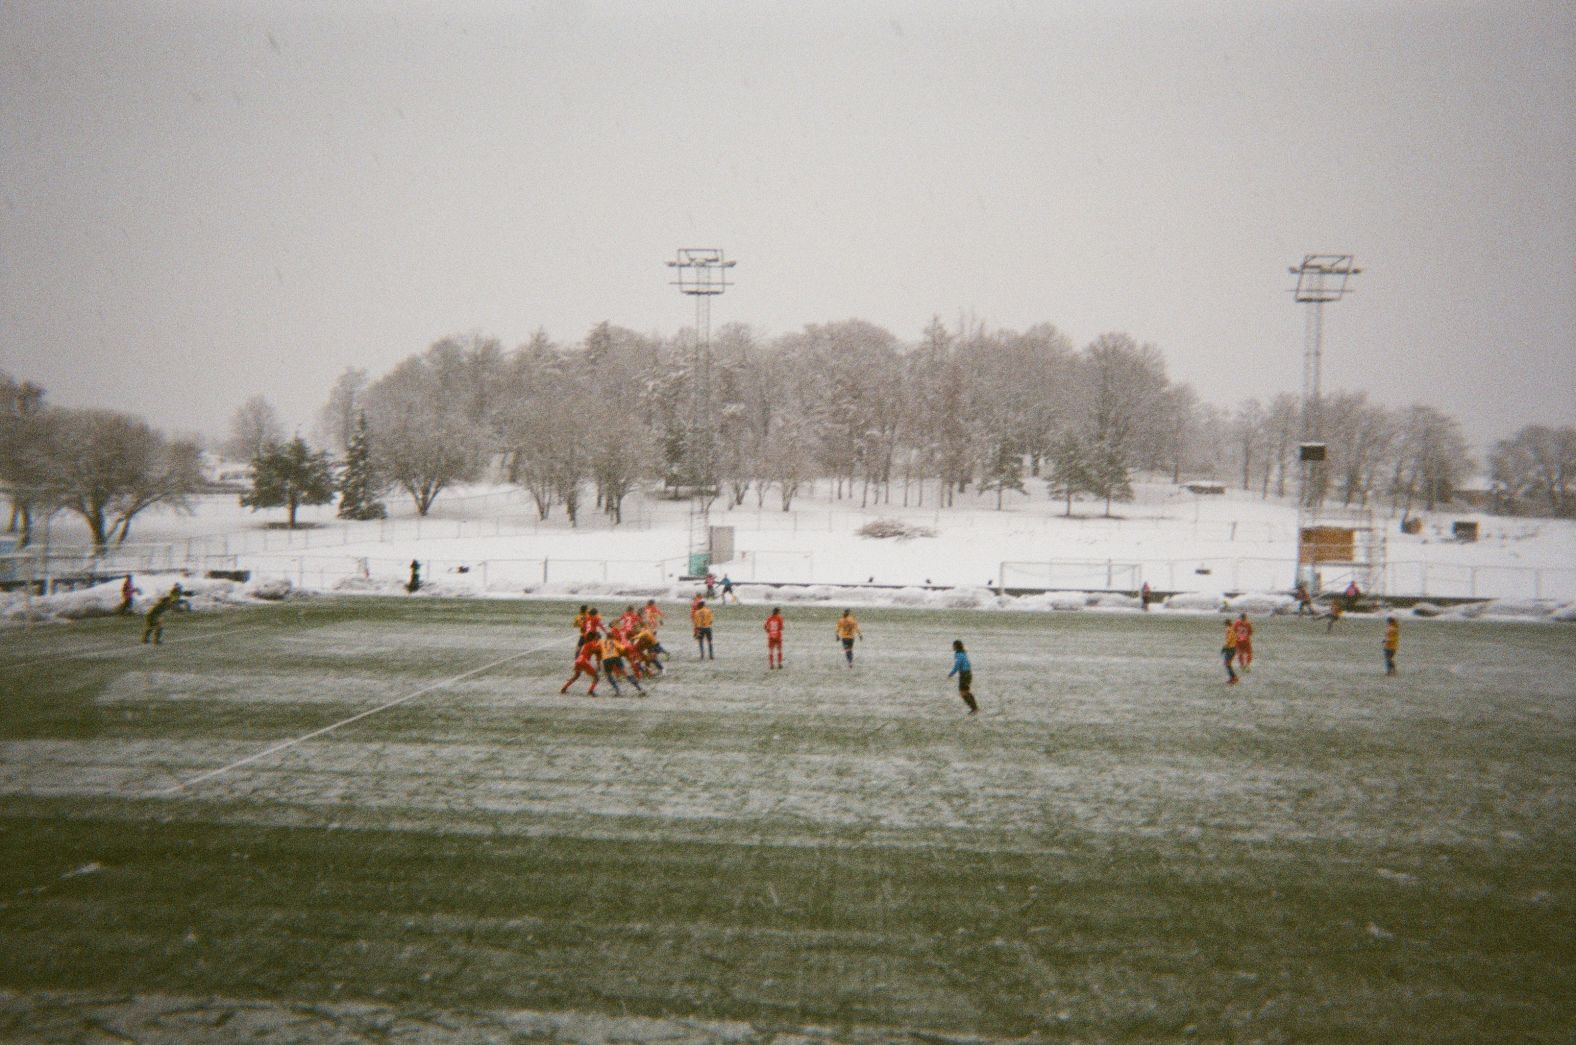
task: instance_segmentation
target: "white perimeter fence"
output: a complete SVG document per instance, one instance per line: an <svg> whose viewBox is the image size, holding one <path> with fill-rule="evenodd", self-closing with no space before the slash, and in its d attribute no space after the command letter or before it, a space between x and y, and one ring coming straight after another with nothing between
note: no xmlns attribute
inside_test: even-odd
<svg viewBox="0 0 1576 1045"><path fill-rule="evenodd" d="M131 573L247 571L257 580L281 579L308 588L356 587L359 580L374 588L408 580L410 559L336 554L326 548L283 548L231 554L186 554L185 541L168 545L129 547L99 557L85 551L0 555L0 583L29 584L38 589ZM1155 591L1288 591L1291 566L1282 557L1214 557L1179 560L1075 559L1001 562L995 582L1000 588L1135 592L1147 581ZM659 559L504 558L468 559L420 557L424 584L476 593L512 594L550 584L615 584L662 589L687 573L686 556ZM1406 597L1576 600L1576 568L1446 564L1417 561L1387 563L1373 594ZM818 569L813 552L751 550L713 568L743 583L857 585L863 578L830 575L830 568ZM1329 571L1322 578L1324 590L1343 589L1348 577ZM919 586L921 577L890 579Z"/></svg>

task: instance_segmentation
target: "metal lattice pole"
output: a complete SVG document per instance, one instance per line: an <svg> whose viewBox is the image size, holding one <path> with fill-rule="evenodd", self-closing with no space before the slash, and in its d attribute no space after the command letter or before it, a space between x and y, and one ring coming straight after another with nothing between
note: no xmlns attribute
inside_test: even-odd
<svg viewBox="0 0 1576 1045"><path fill-rule="evenodd" d="M675 260L667 262L676 277L672 282L682 293L694 296L696 305L695 336L691 368L691 401L685 453L686 478L692 487L690 510L690 552L692 556L709 548L709 510L712 494L709 489L716 480L711 383L710 298L722 294L730 284L728 271L737 263L726 259L720 248L679 248Z"/></svg>

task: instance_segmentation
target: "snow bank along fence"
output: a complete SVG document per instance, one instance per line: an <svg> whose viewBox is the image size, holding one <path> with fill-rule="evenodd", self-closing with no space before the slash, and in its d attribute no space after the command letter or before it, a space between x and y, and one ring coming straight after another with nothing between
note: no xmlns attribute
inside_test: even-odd
<svg viewBox="0 0 1576 1045"><path fill-rule="evenodd" d="M999 566L998 587L1004 590L1039 589L1137 591L1146 580L1157 591L1289 591L1293 565L1285 558L1208 557L1179 560L1094 560L1005 561ZM1576 600L1576 567L1528 567L1489 565L1459 565L1418 561L1385 563L1381 584L1373 594L1409 598ZM1328 573L1323 578L1324 591L1343 589L1350 577Z"/></svg>
<svg viewBox="0 0 1576 1045"><path fill-rule="evenodd" d="M410 559L335 554L327 547L285 543L229 553L203 553L202 539L165 544L127 545L97 557L88 549L35 548L0 556L0 588L43 590L101 582L131 573L182 572L193 574L250 572L256 579L286 579L301 587L331 588L358 579L375 588L408 579ZM1238 557L1173 559L1102 558L1000 561L995 586L1008 590L1075 590L1135 592L1147 581L1157 591L1289 591L1292 565L1286 557ZM419 557L425 581L479 593L515 593L553 583L672 584L688 572L686 556L662 559L496 558L470 560ZM1576 600L1576 567L1449 564L1417 560L1385 563L1373 594L1406 598ZM856 584L864 578L838 575L808 551L752 549L712 568L740 582L779 584ZM1322 579L1324 590L1344 588L1347 577L1327 573ZM882 577L884 583L921 584L926 577ZM455 521L438 522L434 536L453 536Z"/></svg>

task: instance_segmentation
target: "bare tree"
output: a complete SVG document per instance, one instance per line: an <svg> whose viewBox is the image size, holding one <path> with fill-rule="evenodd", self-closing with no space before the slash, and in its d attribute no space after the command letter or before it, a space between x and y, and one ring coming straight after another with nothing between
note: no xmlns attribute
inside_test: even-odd
<svg viewBox="0 0 1576 1045"><path fill-rule="evenodd" d="M158 503L187 510L189 496L201 486L200 451L193 440L170 441L140 419L127 414L98 410L60 411L54 460L62 506L80 515L88 524L95 551L102 553L113 538L125 542L134 516Z"/></svg>
<svg viewBox="0 0 1576 1045"><path fill-rule="evenodd" d="M1392 497L1401 504L1403 518L1408 517L1415 502L1421 499L1429 512L1453 498L1458 485L1472 470L1473 462L1457 421L1433 407L1414 404L1401 420L1399 448L1392 479Z"/></svg>
<svg viewBox="0 0 1576 1045"><path fill-rule="evenodd" d="M48 514L53 506L54 477L50 450L54 442L54 418L44 404L45 390L31 381L18 382L7 373L0 371L0 485L5 489L10 505L7 532L19 533L18 546L27 547L30 543L36 513Z"/></svg>
<svg viewBox="0 0 1576 1045"><path fill-rule="evenodd" d="M356 434L359 419L364 407L363 401L368 383L367 371L359 368L347 368L336 380L327 401L319 411L315 431L318 442L337 455L343 455L349 448Z"/></svg>
<svg viewBox="0 0 1576 1045"><path fill-rule="evenodd" d="M1503 511L1546 511L1557 518L1576 514L1576 498L1572 497L1570 486L1576 479L1576 428L1568 426L1557 428L1535 424L1524 427L1509 439L1497 442L1492 449L1489 461L1491 479L1498 508Z"/></svg>
<svg viewBox="0 0 1576 1045"><path fill-rule="evenodd" d="M270 446L284 441L284 429L274 408L266 397L254 394L232 414L229 437L221 448L231 459L249 462Z"/></svg>
<svg viewBox="0 0 1576 1045"><path fill-rule="evenodd" d="M369 388L366 395L368 427L372 434L377 471L410 494L419 515L425 516L443 489L473 477L486 436L443 395L438 377L424 357L410 357Z"/></svg>

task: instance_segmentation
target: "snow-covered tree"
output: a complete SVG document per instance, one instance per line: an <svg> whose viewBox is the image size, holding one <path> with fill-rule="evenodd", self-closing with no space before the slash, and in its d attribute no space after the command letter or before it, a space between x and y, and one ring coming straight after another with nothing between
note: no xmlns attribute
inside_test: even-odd
<svg viewBox="0 0 1576 1045"><path fill-rule="evenodd" d="M1545 512L1558 518L1576 514L1576 499L1571 492L1571 484L1576 481L1576 427L1554 427L1535 424L1524 427L1509 439L1499 441L1493 446L1489 458L1490 475L1497 507L1500 511L1541 513Z"/></svg>
<svg viewBox="0 0 1576 1045"><path fill-rule="evenodd" d="M237 408L231 419L229 437L222 447L223 452L232 459L240 461L251 461L269 446L283 441L284 428L275 409L265 396L255 394Z"/></svg>
<svg viewBox="0 0 1576 1045"><path fill-rule="evenodd" d="M339 485L340 499L336 515L341 518L362 521L386 518L386 506L379 499L383 486L376 472L367 424L364 412L358 412L355 425L345 452L344 466Z"/></svg>
<svg viewBox="0 0 1576 1045"><path fill-rule="evenodd" d="M191 439L170 440L135 416L105 410L65 410L55 413L48 462L59 504L81 516L88 526L96 553L104 551L112 539L124 543L134 517L151 506L163 504L183 511L202 482L199 446Z"/></svg>
<svg viewBox="0 0 1576 1045"><path fill-rule="evenodd" d="M28 381L19 381L0 370L0 486L6 493L10 508L6 532L17 533L19 548L30 545L35 516L45 516L58 507L55 470L52 463L52 449L56 442L53 432L56 426L54 414L45 405L45 389Z"/></svg>
<svg viewBox="0 0 1576 1045"><path fill-rule="evenodd" d="M1004 492L1008 490L1025 493L1022 456L1005 439L1001 439L980 477L979 487L982 492L995 492L997 510L1002 509Z"/></svg>
<svg viewBox="0 0 1576 1045"><path fill-rule="evenodd" d="M364 415L364 397L368 382L367 370L348 367L336 380L327 401L319 411L315 431L317 441L333 453L342 454L348 451L360 420Z"/></svg>

